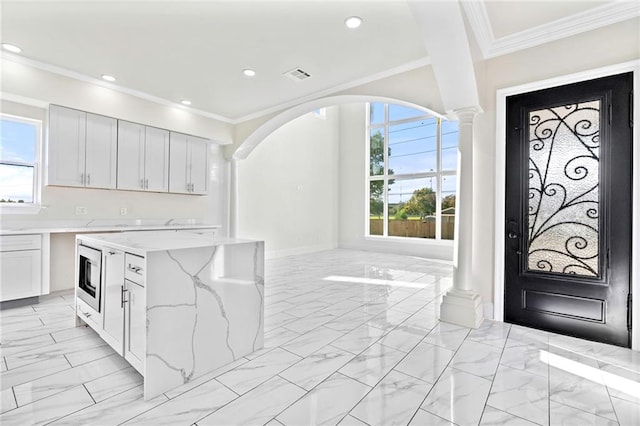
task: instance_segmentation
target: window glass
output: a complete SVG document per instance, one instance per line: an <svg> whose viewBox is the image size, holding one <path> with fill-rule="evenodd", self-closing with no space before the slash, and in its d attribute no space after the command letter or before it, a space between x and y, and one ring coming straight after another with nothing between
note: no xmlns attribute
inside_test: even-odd
<svg viewBox="0 0 640 426"><path fill-rule="evenodd" d="M28 163L32 163L36 162L37 133L37 129L35 125L4 118L0 122L0 161L6 161Z"/></svg>
<svg viewBox="0 0 640 426"><path fill-rule="evenodd" d="M0 186L0 202L5 203L33 203L33 185L35 176L33 166L19 166L0 163L0 182L3 182Z"/></svg>
<svg viewBox="0 0 640 426"><path fill-rule="evenodd" d="M394 104L389 104L389 121L395 121L425 116L429 114L423 111L408 107Z"/></svg>
<svg viewBox="0 0 640 426"><path fill-rule="evenodd" d="M435 171L437 164L437 124L435 119L416 121L402 124L389 126L389 174L408 174L427 171Z"/></svg>
<svg viewBox="0 0 640 426"><path fill-rule="evenodd" d="M376 180L370 182L369 197L369 215L370 235L383 235L383 216L384 200L383 196L384 190L384 180Z"/></svg>
<svg viewBox="0 0 640 426"><path fill-rule="evenodd" d="M385 119L384 114L384 103L370 103L370 122L372 125L375 124L384 123Z"/></svg>
<svg viewBox="0 0 640 426"><path fill-rule="evenodd" d="M370 134L370 176L382 175L384 171L384 135L383 133L384 129L376 128L378 129L371 129Z"/></svg>
<svg viewBox="0 0 640 426"><path fill-rule="evenodd" d="M454 240L455 217L456 185L457 180L455 175L442 176L441 197L441 239Z"/></svg>
<svg viewBox="0 0 640 426"><path fill-rule="evenodd" d="M428 238L435 238L434 222L436 210L436 190L431 186L433 181L427 178L396 180L389 185L388 200L388 236L394 236Z"/></svg>
<svg viewBox="0 0 640 426"><path fill-rule="evenodd" d="M0 203L34 203L36 196L35 192L37 175L40 127L40 123L31 120L21 119L17 117L2 116L0 122Z"/></svg>

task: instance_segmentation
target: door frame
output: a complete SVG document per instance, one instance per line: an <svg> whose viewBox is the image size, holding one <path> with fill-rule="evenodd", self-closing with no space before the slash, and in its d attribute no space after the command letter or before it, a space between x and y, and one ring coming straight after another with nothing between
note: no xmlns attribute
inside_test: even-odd
<svg viewBox="0 0 640 426"><path fill-rule="evenodd" d="M633 150L633 163L632 180L633 184L632 205L632 226L636 231L632 237L631 280L631 288L634 295L632 310L632 337L631 348L640 352L640 231L640 163L640 136L638 130L640 122L640 60L628 62L524 84L497 90L496 95L496 133L495 156L495 190L494 255L494 285L493 320L504 321L504 295L505 241L504 234L505 212L506 152L506 97L534 91L632 71L635 73L633 82L634 94L633 106L634 110L634 127L632 136Z"/></svg>

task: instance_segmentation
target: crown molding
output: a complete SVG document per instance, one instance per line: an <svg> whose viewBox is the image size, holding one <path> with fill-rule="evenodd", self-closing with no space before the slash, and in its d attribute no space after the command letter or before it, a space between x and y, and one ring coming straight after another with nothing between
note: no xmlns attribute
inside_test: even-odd
<svg viewBox="0 0 640 426"><path fill-rule="evenodd" d="M485 59L491 58L525 49L603 27L640 16L640 9L636 1L621 0L597 7L529 29L503 37L495 38L485 6L483 1L463 1L462 5L483 55Z"/></svg>
<svg viewBox="0 0 640 426"><path fill-rule="evenodd" d="M430 59L426 57L347 83L333 87L262 110L234 119L205 111L181 105L175 102L140 91L128 88L64 68L27 58L23 56L2 51L0 57L2 61L6 60L18 63L91 84L103 87L159 104L183 109L191 113L233 125L241 123L292 107L318 98L326 96L371 82L425 66L431 63ZM18 95L12 95L14 99Z"/></svg>
<svg viewBox="0 0 640 426"><path fill-rule="evenodd" d="M220 121L225 123L232 124L234 120L220 115L189 107L184 106L176 102L152 95L141 91L128 88L115 84L61 67L45 63L14 54L3 52L0 57L4 61L6 60L25 65L59 75L106 88L126 94L155 103L171 107L183 109L193 114L198 115Z"/></svg>

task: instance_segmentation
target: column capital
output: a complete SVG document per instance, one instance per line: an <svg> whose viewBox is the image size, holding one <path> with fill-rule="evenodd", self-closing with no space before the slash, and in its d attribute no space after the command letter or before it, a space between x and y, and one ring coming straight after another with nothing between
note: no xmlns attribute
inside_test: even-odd
<svg viewBox="0 0 640 426"><path fill-rule="evenodd" d="M482 108L478 106L472 106L456 109L453 111L458 118L460 122L472 122L475 116L476 115L483 112Z"/></svg>

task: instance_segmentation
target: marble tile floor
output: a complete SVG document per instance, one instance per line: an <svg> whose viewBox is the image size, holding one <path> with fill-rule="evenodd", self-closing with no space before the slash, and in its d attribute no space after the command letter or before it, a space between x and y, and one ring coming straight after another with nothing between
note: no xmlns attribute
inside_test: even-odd
<svg viewBox="0 0 640 426"><path fill-rule="evenodd" d="M438 322L439 297L451 286L451 266L414 257L336 249L329 251L267 261L265 284L265 348L149 401L142 399L142 378L87 327L74 328L72 291L44 296L39 304L0 311L0 377L1 389L0 424L5 425L270 425L566 425L640 425L640 353L487 320L476 330Z"/></svg>

